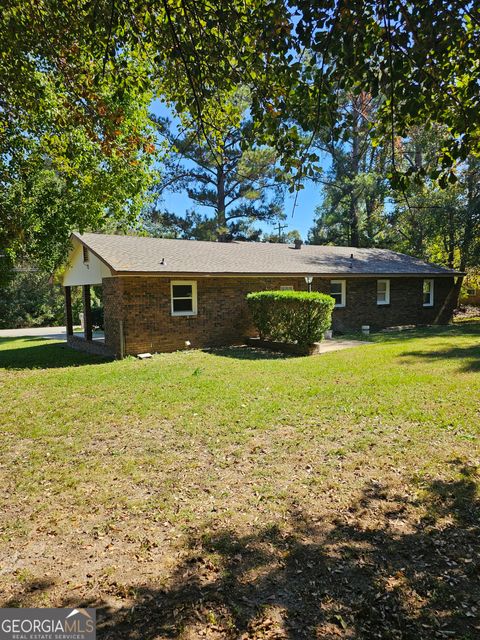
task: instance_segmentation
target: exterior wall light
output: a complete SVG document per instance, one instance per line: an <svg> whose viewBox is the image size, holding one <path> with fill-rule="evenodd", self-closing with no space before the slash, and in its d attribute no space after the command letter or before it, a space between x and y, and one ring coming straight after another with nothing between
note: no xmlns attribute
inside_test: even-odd
<svg viewBox="0 0 480 640"><path fill-rule="evenodd" d="M307 284L308 288L308 292L311 292L313 279L313 276L309 275L307 276L305 276L305 281Z"/></svg>

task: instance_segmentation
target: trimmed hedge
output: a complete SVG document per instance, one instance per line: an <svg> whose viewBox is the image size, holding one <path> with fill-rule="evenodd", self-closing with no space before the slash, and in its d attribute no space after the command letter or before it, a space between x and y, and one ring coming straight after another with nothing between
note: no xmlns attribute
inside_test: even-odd
<svg viewBox="0 0 480 640"><path fill-rule="evenodd" d="M286 291L261 291L248 294L247 299L254 323L259 332L260 338L279 342L294 343L304 346L321 341L323 337L323 333L330 328L332 312L336 301L330 296L316 292Z"/></svg>

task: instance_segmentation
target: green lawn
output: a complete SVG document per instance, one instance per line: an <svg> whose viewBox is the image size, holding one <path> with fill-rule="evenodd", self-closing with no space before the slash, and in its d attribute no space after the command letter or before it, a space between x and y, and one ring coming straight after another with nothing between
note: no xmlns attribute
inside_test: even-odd
<svg viewBox="0 0 480 640"><path fill-rule="evenodd" d="M98 607L99 638L152 640L171 638L300 638L471 639L480 637L478 464L480 419L480 324L472 322L450 327L372 336L372 344L310 358L288 357L240 348L157 355L152 360L111 362L81 354L45 339L0 340L0 481L2 501L0 520L0 606L35 606L90 605Z"/></svg>

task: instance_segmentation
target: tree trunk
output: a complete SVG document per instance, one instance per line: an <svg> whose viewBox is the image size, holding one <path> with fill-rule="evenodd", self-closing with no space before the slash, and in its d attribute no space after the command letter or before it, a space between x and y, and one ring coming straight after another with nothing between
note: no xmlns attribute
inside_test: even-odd
<svg viewBox="0 0 480 640"><path fill-rule="evenodd" d="M448 222L449 226L448 233L448 255L447 260L449 269L454 269L455 253L455 245L456 247L455 238L455 227L454 212L452 208L450 208L448 214Z"/></svg>
<svg viewBox="0 0 480 640"><path fill-rule="evenodd" d="M415 156L414 160L416 169L418 170L422 169L423 165L423 159L422 146L417 142L415 145Z"/></svg>
<svg viewBox="0 0 480 640"><path fill-rule="evenodd" d="M475 234L475 217L478 216L478 209L480 206L477 195L476 187L478 178L478 173L473 169L471 161L469 163L467 181L467 202L465 214L466 217L463 238L460 244L460 270L464 271L469 261L472 244Z"/></svg>
<svg viewBox="0 0 480 640"><path fill-rule="evenodd" d="M472 170L471 163L469 163L467 178L467 201L465 214L466 218L462 241L460 243L460 259L459 270L463 272L466 268L468 261L471 248L471 244L474 236L474 223L473 219L475 208L478 204L475 198L476 173ZM464 279L464 275L456 278L454 290L454 297L455 303L457 306Z"/></svg>
<svg viewBox="0 0 480 640"><path fill-rule="evenodd" d="M359 247L360 242L359 233L358 215L356 197L352 192L350 200L349 216L350 224L350 245L353 247Z"/></svg>
<svg viewBox="0 0 480 640"><path fill-rule="evenodd" d="M359 133L359 117L354 98L354 102L352 112L352 146L351 169L351 179L355 180L359 172L359 148L360 144ZM349 214L350 238L350 245L354 247L359 247L360 242L359 231L358 206L358 197L354 188L353 187L350 195Z"/></svg>
<svg viewBox="0 0 480 640"><path fill-rule="evenodd" d="M367 196L365 199L365 208L366 218L365 225L366 233L368 240L368 246L373 246L374 229L373 226L373 218L376 206L376 198L373 196Z"/></svg>
<svg viewBox="0 0 480 640"><path fill-rule="evenodd" d="M228 237L226 221L225 200L225 178L224 167L222 163L220 163L217 168L217 211L216 216L217 220L216 228L217 226L217 241L224 242L228 241Z"/></svg>

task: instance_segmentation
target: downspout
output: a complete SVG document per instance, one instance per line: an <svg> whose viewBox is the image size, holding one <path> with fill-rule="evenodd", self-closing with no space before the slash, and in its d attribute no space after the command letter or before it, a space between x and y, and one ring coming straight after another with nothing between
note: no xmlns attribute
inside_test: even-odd
<svg viewBox="0 0 480 640"><path fill-rule="evenodd" d="M123 319L119 319L119 331L120 355L120 359L124 359L125 355L125 345L124 328Z"/></svg>

